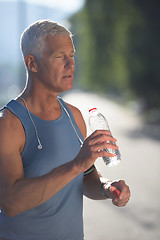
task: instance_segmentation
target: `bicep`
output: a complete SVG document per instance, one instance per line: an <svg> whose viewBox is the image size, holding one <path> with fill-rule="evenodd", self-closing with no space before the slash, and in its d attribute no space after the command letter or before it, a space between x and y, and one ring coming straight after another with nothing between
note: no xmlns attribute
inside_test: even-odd
<svg viewBox="0 0 160 240"><path fill-rule="evenodd" d="M15 151L12 151L12 150L8 148L8 150L6 151L3 149L2 151L3 146L5 148L3 144L0 148L0 185L0 189L4 184L6 181L6 184L11 184L15 182L17 180L23 177L24 176L23 171L23 167L22 160L20 154Z"/></svg>
<svg viewBox="0 0 160 240"><path fill-rule="evenodd" d="M0 194L5 191L19 179L24 177L22 159L21 160L20 149L20 139L21 137L17 128L18 126L13 123L12 125L8 119L7 121L4 119L0 119L0 167Z"/></svg>

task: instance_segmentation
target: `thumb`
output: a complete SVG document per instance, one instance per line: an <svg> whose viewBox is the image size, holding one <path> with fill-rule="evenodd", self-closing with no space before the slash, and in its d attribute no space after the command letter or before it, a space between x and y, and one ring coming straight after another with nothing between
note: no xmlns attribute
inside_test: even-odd
<svg viewBox="0 0 160 240"><path fill-rule="evenodd" d="M112 193L113 197L114 198L118 198L120 194L120 191L113 186L110 187L110 192Z"/></svg>

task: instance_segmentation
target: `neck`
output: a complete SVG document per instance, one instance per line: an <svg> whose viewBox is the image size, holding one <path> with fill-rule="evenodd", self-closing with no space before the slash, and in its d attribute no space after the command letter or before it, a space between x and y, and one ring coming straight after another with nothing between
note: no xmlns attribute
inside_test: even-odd
<svg viewBox="0 0 160 240"><path fill-rule="evenodd" d="M28 80L28 82L24 90L20 96L21 97L24 99L27 105L29 110L36 115L41 118L45 120L54 120L60 117L61 113L61 109L59 103L57 99L58 93L51 91L48 90L44 88L40 89L40 85L38 88L34 87ZM22 104L24 105L23 101L20 99L19 99Z"/></svg>
<svg viewBox="0 0 160 240"><path fill-rule="evenodd" d="M41 81L37 81L37 79L32 79L30 76L27 81L27 83L25 88L21 95L25 100L33 102L37 102L35 103L38 104L42 106L45 106L46 103L48 105L56 103L57 101L58 92L54 92L54 91L45 87Z"/></svg>

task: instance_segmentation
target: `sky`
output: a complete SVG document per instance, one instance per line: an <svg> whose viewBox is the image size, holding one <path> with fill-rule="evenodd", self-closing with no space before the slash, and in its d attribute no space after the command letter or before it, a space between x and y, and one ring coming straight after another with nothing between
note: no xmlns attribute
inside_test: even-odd
<svg viewBox="0 0 160 240"><path fill-rule="evenodd" d="M73 13L80 9L83 5L85 0L7 0L10 1L22 1L34 3L39 5L50 6L48 7L60 8L58 9L62 10L67 13ZM0 1L4 1L5 0L0 0Z"/></svg>
<svg viewBox="0 0 160 240"><path fill-rule="evenodd" d="M19 41L20 35L26 26L39 19L49 18L50 19L58 22L68 28L70 28L70 22L66 20L84 6L85 0L0 0L0 3L9 3L13 2L18 3L25 2L31 5L24 9L25 4L12 4L15 6L12 8L6 9L6 5L8 8L8 4L4 4L0 10L0 22L3 26L3 33L0 39L0 46L4 46L1 48L0 61L0 80L1 84L0 91L0 102L7 102L9 97L9 99L12 98L19 94L20 89L19 85L21 76L18 71L19 65L22 60L19 45ZM7 37L9 34L13 36L12 39L12 45L10 42L10 38ZM17 7L17 6L21 6L22 14L21 13ZM42 8L37 8L33 4L38 6L42 6ZM2 70L1 65L3 62L3 72ZM47 8L43 11L43 6ZM23 20L19 21L20 17ZM24 16L22 15L24 10ZM4 22L5 24L6 27L4 27ZM10 20L12 22L10 25ZM54 19L51 18L54 17Z"/></svg>
<svg viewBox="0 0 160 240"><path fill-rule="evenodd" d="M84 1L85 0L44 0L46 1L42 0L26 0L26 1L30 2L29 1L33 3L34 2L38 4L40 4L44 5L44 4L51 7L56 7L62 9L66 11L75 11L77 10L83 5Z"/></svg>

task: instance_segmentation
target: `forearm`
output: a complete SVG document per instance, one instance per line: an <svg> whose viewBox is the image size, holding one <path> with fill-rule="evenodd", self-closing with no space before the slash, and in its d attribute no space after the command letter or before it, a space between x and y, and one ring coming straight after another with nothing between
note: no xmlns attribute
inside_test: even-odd
<svg viewBox="0 0 160 240"><path fill-rule="evenodd" d="M7 193L3 195L2 194L3 200L4 205L3 203L4 208L2 207L6 214L10 216L14 216L22 212L33 208L45 202L57 193L63 188L71 181L80 173L77 169L74 162L72 161L68 163L54 169L49 173L43 176L38 177L34 178L24 178L17 180L12 186L11 185L7 195Z"/></svg>
<svg viewBox="0 0 160 240"><path fill-rule="evenodd" d="M99 149L103 149L107 146L106 141L115 141L109 134L108 136L108 131L102 130L97 130L86 139L85 140L83 145L75 159L70 162L52 170L51 172L46 175L40 177L34 178L23 178L23 167L22 163L21 158L17 152L13 148L10 154L7 153L7 148L5 152L1 148L2 155L0 159L1 165L0 178L0 206L8 216L14 216L22 212L35 207L43 203L49 199L53 196L71 181L78 175L83 172L90 168L98 157L106 157L112 154L105 151L99 151ZM98 186L95 188L97 192L94 192L94 185L90 188L93 190L89 190L89 195L91 198L98 199L103 198L100 193L100 182L94 181ZM6 164L5 158L11 165ZM94 193L92 198L92 192ZM14 153L11 155L12 151Z"/></svg>
<svg viewBox="0 0 160 240"><path fill-rule="evenodd" d="M99 174L95 168L94 171L88 175L84 177L84 186L83 191L85 196L91 199L98 200L103 200L109 198L110 198L108 194L107 196L107 189L104 196L102 193L102 179L100 173Z"/></svg>
<svg viewBox="0 0 160 240"><path fill-rule="evenodd" d="M100 200L109 198L112 199L112 203L117 206L121 207L125 206L128 202L130 197L131 196L129 187L126 184L124 180L111 181L102 177L95 169L95 170L84 179L84 195L91 199Z"/></svg>

